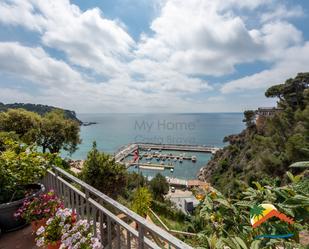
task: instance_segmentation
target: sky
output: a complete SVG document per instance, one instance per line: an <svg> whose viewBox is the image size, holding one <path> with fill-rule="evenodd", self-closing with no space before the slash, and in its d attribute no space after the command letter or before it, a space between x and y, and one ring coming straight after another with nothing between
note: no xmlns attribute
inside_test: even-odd
<svg viewBox="0 0 309 249"><path fill-rule="evenodd" d="M51 105L73 110L79 113L127 113L218 112L238 112L263 106L274 106L277 100L265 98L264 93L269 86L281 83L301 72L309 71L309 1L303 0L112 0L0 0L0 101L5 103L24 102Z"/></svg>

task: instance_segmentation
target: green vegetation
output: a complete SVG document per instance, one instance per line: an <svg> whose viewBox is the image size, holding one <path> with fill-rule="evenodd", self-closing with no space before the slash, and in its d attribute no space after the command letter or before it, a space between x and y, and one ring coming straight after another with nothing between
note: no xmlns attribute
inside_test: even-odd
<svg viewBox="0 0 309 249"><path fill-rule="evenodd" d="M37 152L35 147L31 146L23 145L11 139L3 140L3 144L6 149L0 152L0 203L5 203L11 201L17 200L24 197L25 193L24 185L31 184L37 182L44 175L49 164L51 160L50 154L44 154Z"/></svg>
<svg viewBox="0 0 309 249"><path fill-rule="evenodd" d="M11 109L6 112L0 113L0 131L5 132L14 132L22 142L29 144L35 143L39 137L38 132L40 128L40 122L41 118L38 114L21 109Z"/></svg>
<svg viewBox="0 0 309 249"><path fill-rule="evenodd" d="M121 193L123 193L126 185L126 169L123 165L116 163L114 158L107 154L98 151L97 147L94 141L92 150L88 153L86 161L84 162L84 166L80 175L81 179L92 186L109 196L115 198Z"/></svg>
<svg viewBox="0 0 309 249"><path fill-rule="evenodd" d="M244 121L248 127L238 135L230 135L223 140L230 143L224 149L216 153L212 160L210 160L204 171L204 179L212 183L212 185L224 193L229 194L235 193L243 189L240 181L250 185L255 181L264 180L270 178L277 180L282 184L286 181L285 172L289 169L289 165L295 162L309 159L309 91L308 87L309 77L309 73L300 73L293 79L289 79L283 84L277 85L269 88L266 92L266 97L279 97L278 106L283 109L275 113L272 117L268 117L263 120L262 124L254 124L255 114L253 111L246 111ZM297 168L293 168L293 173L299 173L305 169Z"/></svg>
<svg viewBox="0 0 309 249"><path fill-rule="evenodd" d="M150 191L145 187L140 187L134 192L133 197L131 209L135 212L143 217L146 217L148 213L150 206L151 206L152 198Z"/></svg>
<svg viewBox="0 0 309 249"><path fill-rule="evenodd" d="M10 109L22 109L39 114L39 115L43 116L48 113L54 111L59 111L63 112L66 119L70 119L75 121L79 123L79 124L83 124L82 123L76 116L76 114L74 111L68 110L63 109L51 106L38 104L24 103L4 104L0 102L0 112L5 112L9 110Z"/></svg>
<svg viewBox="0 0 309 249"><path fill-rule="evenodd" d="M73 121L69 119L66 119L63 113L59 111L53 111L46 114L42 117L41 122L38 143L39 146L42 146L44 153L48 149L52 153L58 153L61 149L72 153L77 150L77 146L81 141L79 135L80 128L77 122Z"/></svg>
<svg viewBox="0 0 309 249"><path fill-rule="evenodd" d="M170 201L163 198L169 187L165 178L159 174L149 182L143 175L127 172L124 166L116 163L112 156L99 152L95 143L88 155L81 173L78 177L99 190L122 203L145 218L149 214L155 223L159 224L158 220L149 211L150 207L169 228L197 234L197 236L178 235L178 237L196 248L228 248L232 249L271 248L304 248L300 243L300 231L309 231L309 172L308 168L309 148L309 73L302 73L282 84L271 87L266 91L266 97L279 97L278 105L281 109L269 117L263 117L259 123L255 121L256 112L252 111L245 111L244 120L247 128L239 134L225 137L224 141L230 143L222 150L217 152L204 170L204 179L212 183L212 187L200 189L205 197L192 215L188 216L176 209ZM54 153L64 150L74 152L79 142L79 125L74 121L66 119L64 114L58 111L53 111L42 116L22 109L15 109L0 113L0 202L16 199L19 194L18 186L36 181L42 176L49 164L65 165L64 161L55 154L37 152L36 146L42 147L44 152L48 151ZM294 220L295 224L287 224L278 219L273 218L255 228L251 226L250 217L261 214L260 203L271 203L281 212ZM260 234L286 234L293 233L293 237L284 240L280 239L256 238Z"/></svg>
<svg viewBox="0 0 309 249"><path fill-rule="evenodd" d="M27 190L25 186L26 185L35 183L41 179L45 173L47 169L51 164L67 169L68 166L63 159L59 157L57 153L62 149L71 152L75 151L78 143L80 142L79 135L79 125L74 121L65 118L63 113L59 111L54 111L43 116L21 109L10 109L5 112L0 112L0 203L3 203L20 199L24 197ZM46 153L46 149L55 154ZM42 147L43 153L39 152Z"/></svg>
<svg viewBox="0 0 309 249"><path fill-rule="evenodd" d="M16 135L21 141L27 144L35 144L41 147L44 153L48 150L52 153L57 153L63 150L73 153L77 149L77 145L81 142L79 135L80 128L78 123L70 119L66 119L64 113L58 110L55 110L42 116L38 115L38 114L21 109L10 109L6 112L0 112L0 132L7 132ZM1 144L1 137L0 142Z"/></svg>
<svg viewBox="0 0 309 249"><path fill-rule="evenodd" d="M164 200L164 195L166 195L167 194L169 189L169 185L165 177L159 173L150 181L149 186L155 200Z"/></svg>
<svg viewBox="0 0 309 249"><path fill-rule="evenodd" d="M203 228L199 235L198 239L189 242L204 248L222 248L228 245L231 249L236 248L246 249L247 248L275 248L280 245L286 248L304 248L299 242L299 231L308 230L309 226L309 217L308 213L309 209L309 181L306 177L307 172L297 176L293 176L289 171L287 174L291 180L289 183L281 187L274 186L269 182L264 186L257 182L253 182L255 187L249 187L238 193L234 196L227 198L221 193L214 189L207 193L197 216L204 220ZM286 224L278 219L272 219L258 227L253 229L250 223L250 218L252 214L251 208L257 207L260 203L271 203L281 212L293 218L295 223L291 225ZM286 234L293 233L293 238L283 240L277 239L254 239L256 236L264 234ZM255 209L254 213L260 213L261 210Z"/></svg>

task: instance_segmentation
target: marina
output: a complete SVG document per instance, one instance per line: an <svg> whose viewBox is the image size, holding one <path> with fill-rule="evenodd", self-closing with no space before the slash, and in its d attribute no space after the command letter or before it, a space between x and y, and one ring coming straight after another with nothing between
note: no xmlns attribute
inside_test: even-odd
<svg viewBox="0 0 309 249"><path fill-rule="evenodd" d="M140 172L145 176L150 178L154 176L159 172L166 177L178 179L182 180L195 179L195 178L201 167L205 166L212 155L221 148L202 145L188 145L144 143L131 143L120 148L114 155L116 161L126 166L127 170L131 172ZM138 150L139 161L134 161L134 154Z"/></svg>
<svg viewBox="0 0 309 249"><path fill-rule="evenodd" d="M165 154L161 154L155 153L151 155L151 151L153 150L157 152L168 151L194 152L201 152L215 154L221 148L211 146L201 145L189 145L165 144L143 143L132 143L134 144L129 144L120 148L115 154L115 158L116 162L120 163L124 163L123 160L129 156L132 155L135 150L145 151L149 152L139 155L145 157L153 156L151 158L159 158L180 159L182 155ZM190 160L194 161L194 157L188 157L182 156L182 159L186 160ZM125 162L126 166L129 167L131 166L129 162Z"/></svg>

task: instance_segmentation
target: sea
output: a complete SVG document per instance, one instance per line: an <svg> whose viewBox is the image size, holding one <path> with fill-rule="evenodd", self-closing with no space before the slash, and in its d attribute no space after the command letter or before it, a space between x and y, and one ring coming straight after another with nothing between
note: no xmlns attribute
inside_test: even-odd
<svg viewBox="0 0 309 249"><path fill-rule="evenodd" d="M243 113L196 113L168 114L78 114L77 117L84 122L96 122L96 124L85 126L81 126L81 130L80 134L82 141L77 151L71 155L64 155L73 159L86 159L87 154L92 147L93 142L95 141L99 150L113 155L120 147L129 143L139 142L148 143L177 144L203 145L219 147L224 147L223 138L228 135L238 133L244 129L243 117ZM174 173L167 169L163 171L139 169L145 176L152 177L158 172L166 176L184 179L191 179L195 178L200 168L206 165L212 154L202 153L189 153L188 151L187 156L193 155L197 157L196 163L192 163L189 159L182 162L172 162L175 164ZM128 171L136 171L136 168L130 167ZM171 152L175 154L179 152Z"/></svg>

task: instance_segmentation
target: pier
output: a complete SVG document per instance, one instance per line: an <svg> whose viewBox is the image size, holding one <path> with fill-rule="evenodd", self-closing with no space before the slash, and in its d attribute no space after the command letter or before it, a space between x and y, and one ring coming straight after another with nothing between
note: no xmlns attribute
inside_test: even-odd
<svg viewBox="0 0 309 249"><path fill-rule="evenodd" d="M166 144L144 143L132 143L125 146L123 146L115 153L114 157L116 161L116 162L125 164L128 167L132 165L133 163L128 162L124 163L123 160L127 157L133 154L133 153L137 148L141 151L148 151L153 150L162 151L167 150L189 152L199 152L210 153L215 154L221 148L211 146L201 145L192 145L170 144ZM159 165L155 164L154 165L163 167L170 166L168 165ZM184 157L183 159L187 160L192 158L191 157ZM146 167L151 165L147 164L143 164L145 165L140 165ZM172 155L167 157L173 158L177 157ZM144 154L146 153L142 154L140 155L146 155Z"/></svg>

